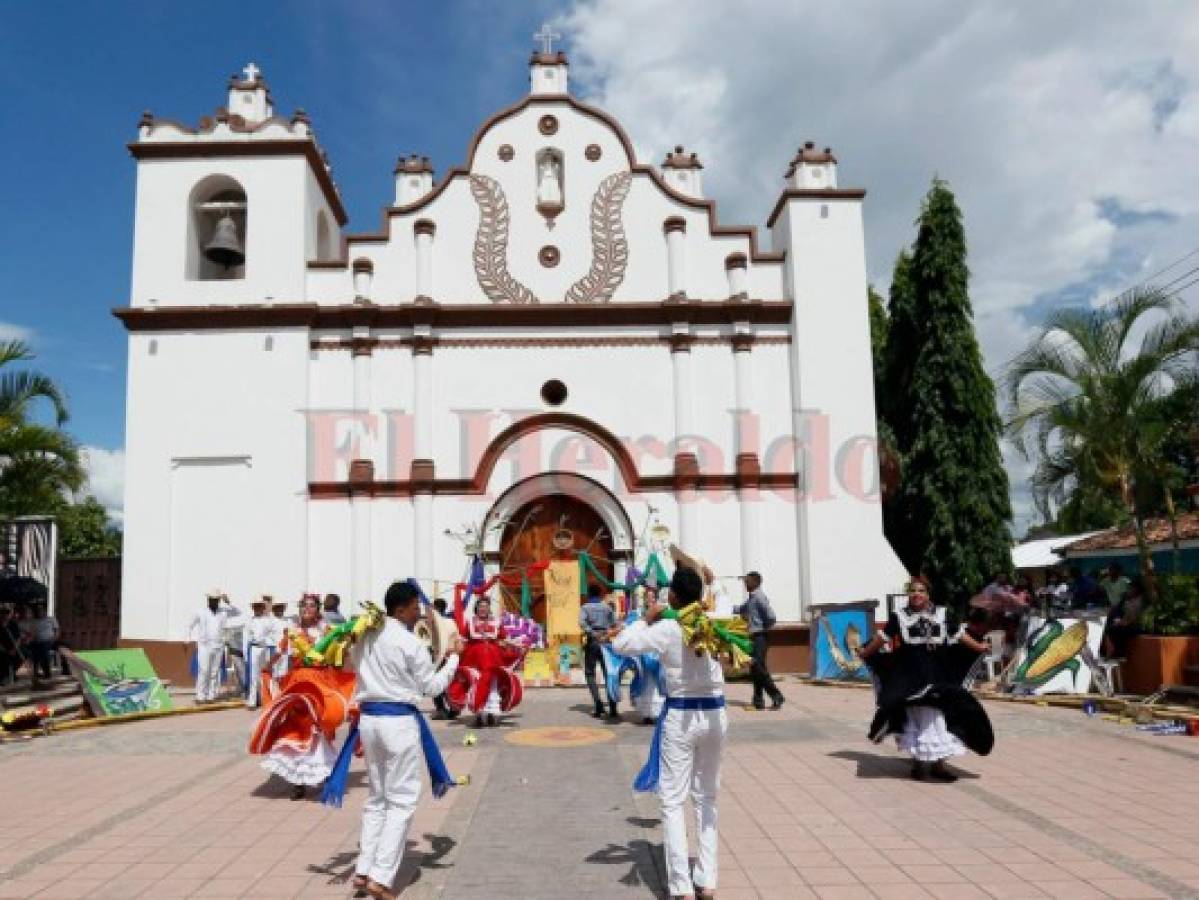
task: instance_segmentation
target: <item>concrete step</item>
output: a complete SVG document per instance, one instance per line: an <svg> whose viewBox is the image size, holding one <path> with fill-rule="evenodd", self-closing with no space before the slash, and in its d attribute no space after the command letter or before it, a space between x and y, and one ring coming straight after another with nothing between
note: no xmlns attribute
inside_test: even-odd
<svg viewBox="0 0 1199 900"><path fill-rule="evenodd" d="M43 703L51 703L59 699L82 695L82 689L78 683L72 682L70 684L64 685L47 690L37 691L28 691L24 693L11 693L4 696L0 702L6 709Z"/></svg>
<svg viewBox="0 0 1199 900"><path fill-rule="evenodd" d="M32 680L27 676L23 676L10 684L0 687L0 698L15 693L29 693L32 689ZM51 689L67 685L77 685L76 681L69 676L55 675L49 679L39 681L39 685Z"/></svg>

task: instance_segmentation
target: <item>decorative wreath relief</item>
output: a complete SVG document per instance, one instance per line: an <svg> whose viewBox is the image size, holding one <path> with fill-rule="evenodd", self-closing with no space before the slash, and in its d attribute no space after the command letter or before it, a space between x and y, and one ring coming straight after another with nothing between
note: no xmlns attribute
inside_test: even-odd
<svg viewBox="0 0 1199 900"><path fill-rule="evenodd" d="M628 245L621 217L623 205L631 186L632 176L630 172L620 172L610 176L601 183L593 199L590 216L592 243L592 262L589 272L571 286L564 297L567 302L588 303L609 301L623 280L628 262Z"/></svg>
<svg viewBox="0 0 1199 900"><path fill-rule="evenodd" d="M474 266L479 283L485 294L494 302L537 303L537 298L530 290L509 274L507 262L507 252L510 218L508 203L500 184L490 177L471 174L470 179L471 191L480 209L480 219L473 251Z"/></svg>

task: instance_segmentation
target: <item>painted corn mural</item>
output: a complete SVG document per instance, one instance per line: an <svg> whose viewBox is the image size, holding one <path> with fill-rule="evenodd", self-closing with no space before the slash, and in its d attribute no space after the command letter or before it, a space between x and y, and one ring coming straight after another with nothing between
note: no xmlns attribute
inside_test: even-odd
<svg viewBox="0 0 1199 900"><path fill-rule="evenodd" d="M1018 648L1011 675L1011 687L1037 694L1060 693L1086 693L1092 690L1094 660L1098 655L1102 632L1102 622L1082 619L1043 619L1035 616L1030 618L1026 638Z"/></svg>

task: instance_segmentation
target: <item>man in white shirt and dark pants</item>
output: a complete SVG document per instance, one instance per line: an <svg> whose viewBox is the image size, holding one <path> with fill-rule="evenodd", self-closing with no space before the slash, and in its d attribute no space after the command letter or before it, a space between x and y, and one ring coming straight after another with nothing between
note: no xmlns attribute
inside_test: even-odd
<svg viewBox="0 0 1199 900"><path fill-rule="evenodd" d="M409 582L394 582L386 592L384 603L387 615L383 627L366 633L353 650L357 681L355 699L361 711L360 728L368 772L369 795L364 805L362 830L354 886L377 898L395 898L392 887L404 851L407 832L421 792L420 766L422 754L429 770L435 796L441 796L452 783L427 724L417 706L423 696L436 696L445 691L457 668L461 643L457 637L442 668L435 672L427 647L410 630L422 614L418 590Z"/></svg>
<svg viewBox="0 0 1199 900"><path fill-rule="evenodd" d="M230 618L242 614L229 603L227 597L218 589L207 594L207 607L197 612L189 625L189 641L195 646L198 667L195 691L196 704L209 703L216 699L224 650L224 631Z"/></svg>
<svg viewBox="0 0 1199 900"><path fill-rule="evenodd" d="M276 619L268 613L267 609L272 597L263 595L260 599L253 601L251 605L253 615L244 624L245 689L245 704L247 708L257 708L261 702L263 671L269 667L272 655L277 650L281 635L277 635Z"/></svg>
<svg viewBox="0 0 1199 900"><path fill-rule="evenodd" d="M660 618L663 608L656 605L647 609L644 619L618 631L611 640L614 652L629 656L657 652L667 695L651 745L650 758L633 785L638 792L657 789L661 805L669 894L673 897L712 897L717 885L718 837L717 797L727 723L722 669L719 660L685 646L683 630L677 621ZM677 611L702 598L704 582L694 570L679 567L670 584L670 604ZM684 805L689 792L695 809L699 849L694 872L690 871Z"/></svg>

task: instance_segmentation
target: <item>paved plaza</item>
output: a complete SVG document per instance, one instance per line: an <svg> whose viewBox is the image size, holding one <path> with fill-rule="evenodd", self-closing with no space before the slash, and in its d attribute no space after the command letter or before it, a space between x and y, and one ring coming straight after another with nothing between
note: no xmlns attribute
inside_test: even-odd
<svg viewBox="0 0 1199 900"><path fill-rule="evenodd" d="M963 779L952 785L913 783L905 759L863 737L871 706L868 691L785 683L789 704L778 714L733 709L721 801L720 898L854 898L1199 897L1199 739L1149 736L1068 709L989 703L999 742L991 758L965 757ZM348 897L364 789L361 761L356 763L344 809L288 800L286 785L268 778L244 749L253 714L231 710L66 733L0 748L4 803L0 898ZM531 690L511 726L478 732L478 746L464 748L465 723L434 723L451 770L472 780L436 803L425 797L414 822L403 878L405 898L662 897L661 833L654 796L633 795L630 780L644 757L651 730L629 722L593 731L583 690ZM748 686L733 685L729 698L744 703Z"/></svg>

